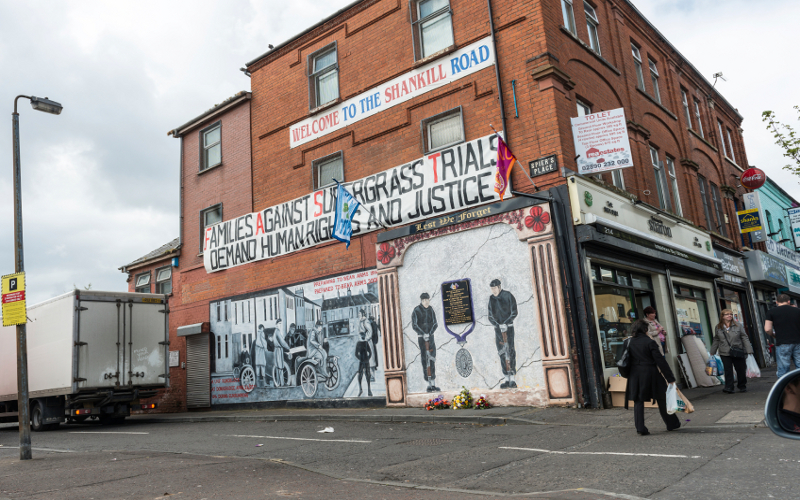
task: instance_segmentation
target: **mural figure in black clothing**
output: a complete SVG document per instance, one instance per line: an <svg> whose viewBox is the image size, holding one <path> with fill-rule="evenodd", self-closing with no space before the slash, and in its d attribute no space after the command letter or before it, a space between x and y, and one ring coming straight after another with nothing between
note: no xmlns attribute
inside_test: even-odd
<svg viewBox="0 0 800 500"><path fill-rule="evenodd" d="M362 377L366 378L368 392L368 396L372 396L371 385L371 373L370 360L373 354L372 349L370 345L372 341L372 328L364 309L359 309L359 323L358 327L359 339L356 344L355 353L356 357L359 361L358 379L359 389L358 397L363 394Z"/></svg>
<svg viewBox="0 0 800 500"><path fill-rule="evenodd" d="M421 356L420 355L423 371L423 377L428 383L427 392L435 392L441 390L435 384L435 379L436 346L434 337L434 333L438 326L436 315L433 308L430 305L430 296L427 292L420 295L421 303L413 309L412 318L412 328L417 333Z"/></svg>
<svg viewBox="0 0 800 500"><path fill-rule="evenodd" d="M496 345L500 357L502 372L507 380L500 385L501 389L517 388L515 380L516 368L516 352L514 342L515 333L513 323L518 313L515 298L509 291L503 290L500 279L493 279L490 284L492 295L489 299L488 310L488 320L494 326Z"/></svg>

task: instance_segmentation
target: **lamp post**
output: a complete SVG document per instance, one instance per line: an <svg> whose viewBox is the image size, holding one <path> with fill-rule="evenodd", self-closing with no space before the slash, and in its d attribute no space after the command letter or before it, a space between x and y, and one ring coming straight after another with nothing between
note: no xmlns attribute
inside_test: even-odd
<svg viewBox="0 0 800 500"><path fill-rule="evenodd" d="M24 272L24 263L22 217L20 157L19 134L19 115L17 111L17 102L20 97L30 99L33 109L57 115L61 113L63 107L59 103L52 101L47 98L39 98L32 96L18 95L14 101L14 109L12 116L13 156L14 228L15 273ZM30 413L28 387L27 352L26 324L16 325L17 347L18 412L20 444L19 448L20 460L32 459L30 429Z"/></svg>

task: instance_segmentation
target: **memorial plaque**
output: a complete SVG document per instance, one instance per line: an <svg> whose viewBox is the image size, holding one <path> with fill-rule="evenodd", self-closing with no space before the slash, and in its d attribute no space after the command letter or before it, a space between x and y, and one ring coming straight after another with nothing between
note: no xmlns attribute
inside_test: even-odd
<svg viewBox="0 0 800 500"><path fill-rule="evenodd" d="M474 323L473 307L471 293L471 287L469 278L445 283L441 285L445 325L451 325L469 323Z"/></svg>

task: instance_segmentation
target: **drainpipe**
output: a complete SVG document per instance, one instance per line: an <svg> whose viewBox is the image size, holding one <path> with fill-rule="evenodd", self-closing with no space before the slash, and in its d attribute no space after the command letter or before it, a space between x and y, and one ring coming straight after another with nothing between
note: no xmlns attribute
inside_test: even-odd
<svg viewBox="0 0 800 500"><path fill-rule="evenodd" d="M498 55L493 22L493 16L491 0L487 0L487 5L489 16L491 38L496 61L495 63L496 83L497 85L502 127L504 134L504 142L510 146L509 133L506 124L502 89L499 64L499 55Z"/></svg>

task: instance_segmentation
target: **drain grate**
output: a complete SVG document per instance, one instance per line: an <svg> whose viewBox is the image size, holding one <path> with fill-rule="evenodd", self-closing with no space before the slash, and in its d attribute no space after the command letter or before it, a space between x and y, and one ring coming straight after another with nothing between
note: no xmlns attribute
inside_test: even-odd
<svg viewBox="0 0 800 500"><path fill-rule="evenodd" d="M433 438L429 439L420 439L409 441L397 443L397 444L402 445L429 446L435 446L445 444L455 440L451 439L444 439Z"/></svg>

